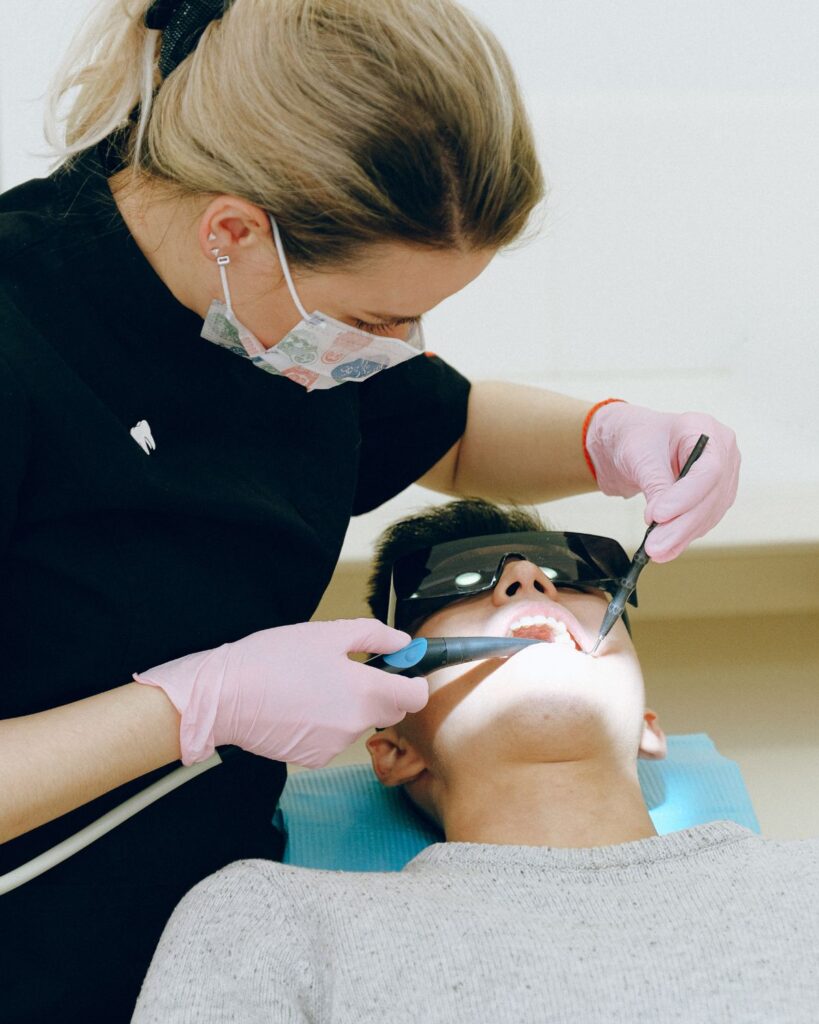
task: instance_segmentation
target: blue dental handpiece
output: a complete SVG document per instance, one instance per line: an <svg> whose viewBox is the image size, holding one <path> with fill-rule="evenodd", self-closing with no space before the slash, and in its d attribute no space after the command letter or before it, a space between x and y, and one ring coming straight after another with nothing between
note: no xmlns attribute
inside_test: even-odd
<svg viewBox="0 0 819 1024"><path fill-rule="evenodd" d="M391 673L411 677L423 675L449 665L457 665L476 660L492 658L507 658L525 647L542 641L535 639L500 637L459 637L431 638L417 637L409 645L391 654L379 655L367 660L364 664Z"/></svg>

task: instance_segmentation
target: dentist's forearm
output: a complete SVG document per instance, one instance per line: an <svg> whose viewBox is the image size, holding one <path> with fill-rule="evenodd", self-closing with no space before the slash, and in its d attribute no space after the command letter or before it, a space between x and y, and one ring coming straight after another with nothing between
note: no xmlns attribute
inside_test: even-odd
<svg viewBox="0 0 819 1024"><path fill-rule="evenodd" d="M115 689L39 713L0 721L0 842L7 841L61 815L129 781L180 758L179 715L161 689L132 682Z"/></svg>
<svg viewBox="0 0 819 1024"><path fill-rule="evenodd" d="M486 381L473 383L469 399L467 428L460 442L453 484L455 493L502 501L507 500L536 503L595 490L596 484L584 457L582 443L583 422L594 402L570 397L542 389L501 382Z"/></svg>

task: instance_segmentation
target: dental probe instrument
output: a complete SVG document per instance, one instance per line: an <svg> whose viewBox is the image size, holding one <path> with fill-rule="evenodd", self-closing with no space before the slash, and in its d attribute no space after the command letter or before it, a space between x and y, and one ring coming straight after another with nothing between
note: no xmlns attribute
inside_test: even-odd
<svg viewBox="0 0 819 1024"><path fill-rule="evenodd" d="M651 558L645 553L645 543L653 529L659 524L652 522L647 529L640 547L636 551L627 574L622 580L619 588L607 609L594 646L589 653L593 656L616 622L622 615L629 597L636 587L638 577ZM709 439L707 435L701 434L676 480L682 479L701 455Z"/></svg>
<svg viewBox="0 0 819 1024"><path fill-rule="evenodd" d="M417 637L407 646L391 654L379 655L367 660L365 664L393 674L399 674L409 677L422 676L448 665L459 665L470 661L492 658L507 658L527 646L544 641L529 638L491 637L459 637L431 638Z"/></svg>

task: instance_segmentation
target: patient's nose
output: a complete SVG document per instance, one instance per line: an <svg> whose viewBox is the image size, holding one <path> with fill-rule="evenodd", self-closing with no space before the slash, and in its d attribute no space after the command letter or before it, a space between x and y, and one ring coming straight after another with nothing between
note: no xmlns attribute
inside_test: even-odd
<svg viewBox="0 0 819 1024"><path fill-rule="evenodd" d="M556 601L558 592L553 583L538 566L528 560L518 559L508 559L493 592L493 603L499 606L514 598L527 597L545 597Z"/></svg>

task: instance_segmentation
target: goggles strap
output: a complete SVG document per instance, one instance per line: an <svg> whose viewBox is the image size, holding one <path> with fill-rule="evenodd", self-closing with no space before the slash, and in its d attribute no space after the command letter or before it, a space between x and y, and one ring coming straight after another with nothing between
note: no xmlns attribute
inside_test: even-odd
<svg viewBox="0 0 819 1024"><path fill-rule="evenodd" d="M395 619L397 603L397 597L394 580L394 571L390 572L390 580L388 604L386 623L391 626L395 626Z"/></svg>

